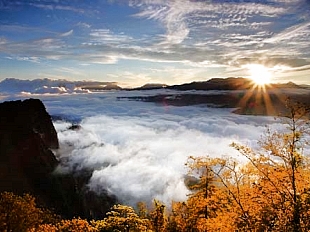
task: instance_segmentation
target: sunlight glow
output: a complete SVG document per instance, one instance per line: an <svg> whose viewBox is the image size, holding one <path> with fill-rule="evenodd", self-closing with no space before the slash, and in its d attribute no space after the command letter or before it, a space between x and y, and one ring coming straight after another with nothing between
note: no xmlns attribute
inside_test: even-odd
<svg viewBox="0 0 310 232"><path fill-rule="evenodd" d="M270 84L272 77L271 73L265 66L257 64L251 64L246 66L246 68L249 70L250 78L256 85L261 85L259 86Z"/></svg>

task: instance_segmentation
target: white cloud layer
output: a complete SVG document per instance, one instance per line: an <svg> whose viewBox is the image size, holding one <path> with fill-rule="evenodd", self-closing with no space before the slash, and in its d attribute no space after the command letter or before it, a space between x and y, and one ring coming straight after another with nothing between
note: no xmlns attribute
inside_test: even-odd
<svg viewBox="0 0 310 232"><path fill-rule="evenodd" d="M138 201L145 201L149 203L154 199L158 199L169 205L172 200L179 201L185 200L189 192L184 183L187 170L184 164L189 156L204 156L219 157L223 156L234 157L242 161L244 160L229 144L237 142L247 145L253 148L257 148L257 142L266 130L265 125L270 124L278 127L273 118L269 117L248 116L232 114L230 109L223 109L209 108L203 105L178 107L123 99L117 97L146 96L158 94L177 94L178 92L167 90L139 91L122 91L81 94L77 93L55 94L51 95L41 94L35 91L27 94L21 93L22 87L31 90L48 88L56 93L63 88L58 82L49 79L24 82L19 87L18 80L9 80L2 87L7 89L8 96L2 96L1 100L17 99L33 97L41 99L52 116L57 116L65 120L54 122L60 143L60 149L55 153L62 164L57 168L57 172L78 172L84 170L90 171L92 175L87 187L97 192L105 191L118 197L121 202L135 206ZM79 123L82 127L78 130L67 130L72 122ZM62 85L70 86L74 84L63 80ZM16 89L9 87L8 82L13 83ZM206 92L194 91L192 93L201 94ZM48 86L39 88L40 83ZM56 82L59 87L54 87Z"/></svg>
<svg viewBox="0 0 310 232"><path fill-rule="evenodd" d="M239 142L255 147L257 140L265 129L265 124L273 122L272 118L264 117L242 116L231 114L229 109L217 109L200 106L177 107L125 100L117 100L117 96L130 96L154 94L159 92L141 92L132 91L128 92L114 92L94 94L47 96L41 96L49 112L53 115L58 115L71 120L80 120L81 130L66 130L70 123L59 121L55 122L61 148L58 152L58 156L62 163L58 170L62 172L79 171L84 169L92 171L92 176L88 185L90 189L97 191L107 191L111 194L115 195L124 203L134 205L139 201L151 202L155 197L169 205L173 199L179 201L185 200L189 192L184 184L184 179L187 172L184 164L189 156L200 156L209 155L213 157L228 156L240 158L236 151L228 146L232 141Z"/></svg>

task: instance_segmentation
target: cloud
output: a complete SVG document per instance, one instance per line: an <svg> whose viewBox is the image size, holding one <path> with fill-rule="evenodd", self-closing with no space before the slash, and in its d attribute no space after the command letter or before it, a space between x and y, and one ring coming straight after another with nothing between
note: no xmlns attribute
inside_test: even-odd
<svg viewBox="0 0 310 232"><path fill-rule="evenodd" d="M91 28L91 25L87 23L83 22L80 22L76 25L83 28Z"/></svg>
<svg viewBox="0 0 310 232"><path fill-rule="evenodd" d="M310 31L310 21L301 24L295 25L284 30L275 35L270 38L265 40L264 42L269 43L277 44L281 43L285 43L291 45L297 45L298 43L298 48L302 47L306 47L305 45L309 43L308 38Z"/></svg>
<svg viewBox="0 0 310 232"><path fill-rule="evenodd" d="M237 142L257 148L257 141L266 129L265 124L272 124L278 126L271 117L237 115L230 113L231 109L223 109L209 108L205 106L191 106L177 107L138 101L121 100L116 97L145 96L157 94L180 94L176 91L164 90L156 90L152 91L128 91L108 92L92 94L39 95L34 97L42 99L50 115L58 116L81 125L81 130L67 130L71 123L63 121L54 122L60 143L60 150L56 152L57 157L61 162L57 172L78 172L85 169L93 173L87 187L98 192L106 190L111 194L115 195L124 203L134 205L138 201L150 202L155 198L162 201L169 205L172 200L179 201L185 200L189 192L184 183L188 171L184 165L188 156L203 156L208 155L214 157L229 156L242 160L237 151L228 146L232 142ZM47 91L62 92L65 85L67 90L74 83L50 79L31 81L7 80L12 82L14 87L31 89L35 86L39 94ZM12 95L11 98L35 96L27 94L28 95ZM2 88L8 90L8 85Z"/></svg>
<svg viewBox="0 0 310 232"><path fill-rule="evenodd" d="M73 34L73 30L71 30L67 32L61 34L60 36L65 37L69 36Z"/></svg>
<svg viewBox="0 0 310 232"><path fill-rule="evenodd" d="M64 48L66 47L65 42L59 38L49 37L33 40L25 42L18 42L8 41L5 45L0 47L0 51L3 53L9 54L9 56L13 58L16 57L17 60L20 60L19 57L32 57L36 57L37 60L47 59L50 58L55 59L59 59L67 53ZM27 60L29 59L24 59Z"/></svg>
<svg viewBox="0 0 310 232"><path fill-rule="evenodd" d="M0 37L0 45L3 45L7 43L7 39L3 38Z"/></svg>
<svg viewBox="0 0 310 232"><path fill-rule="evenodd" d="M284 50L285 45L282 43L279 49L274 49L268 45L269 39L279 41L280 38L286 38L286 32L280 34L279 38L273 38L273 28L284 28L288 33L296 38L291 49L297 51L301 54L305 53L304 47L308 43L307 31L304 31L306 25L299 25L298 18L293 18L292 10L297 12L295 5L301 1L289 2L277 1L273 4L266 3L244 2L235 1L225 2L215 1L211 2L179 1L156 1L151 3L148 1L134 1L134 5L142 11L134 16L139 17L144 17L159 21L167 27L166 40L161 43L169 43L169 37L173 38L174 34L170 32L170 28L176 34L175 38L180 38L174 43L171 39L170 44L177 44L186 40L188 45L194 39L196 44L204 44L204 50L200 47L189 46L185 49L194 50L196 55L185 56L194 62L204 62L199 57L200 53L208 54L208 56L214 56L219 65L224 65L231 59L235 59L235 53L242 57L250 57L254 55L253 60L255 59L255 54L263 53L267 57L278 53L280 49ZM292 24L296 23L294 27L285 29L286 27L278 21L279 17L292 17ZM180 52L174 48L171 48L171 51ZM224 53L228 59L222 59ZM281 55L288 58L288 53ZM178 36L179 33L184 36Z"/></svg>
<svg viewBox="0 0 310 232"><path fill-rule="evenodd" d="M19 35L15 38L23 38L23 34L30 30L33 34L30 39L13 39L9 36L0 38L0 51L7 57L18 60L31 61L35 60L47 63L58 61L69 62L86 65L93 64L97 65L124 64L128 61L144 62L144 65L169 64L171 69L187 68L191 70L198 67L202 70L195 72L198 80L203 70L206 74L206 78L210 76L224 76L231 70L239 67L246 62L264 63L270 65L284 65L303 69L309 62L310 53L308 48L309 36L309 13L307 2L303 0L297 1L276 0L268 1L206 1L174 0L170 1L158 0L153 1L145 0L120 1L115 0L108 3L114 6L131 7L134 13L131 17L127 15L128 22L116 23L104 13L105 5L101 1L96 4L83 4L75 6L68 2L43 1L45 2L29 1L28 5L49 11L53 9L56 17L58 10L66 10L68 14L67 18L59 17L59 23L68 23L67 19L77 10L88 18L80 18L64 30L60 32L50 28L44 30L38 27L26 27L19 24L5 24L0 27L1 32ZM113 71L109 72L102 69L105 76L114 75ZM20 4L24 7L24 2L15 2L8 5L13 8L14 4ZM143 78L149 79L150 75L146 73ZM129 66L124 65L119 70L123 70ZM127 70L132 73L139 75L140 73Z"/></svg>
<svg viewBox="0 0 310 232"><path fill-rule="evenodd" d="M97 45L104 44L113 45L118 44L129 43L134 40L132 39L134 38L121 34L115 34L108 29L94 29L90 31L91 40L90 38L91 43L93 43Z"/></svg>
<svg viewBox="0 0 310 232"><path fill-rule="evenodd" d="M148 1L146 4L142 2L138 4L134 4L132 5L143 6L143 10L139 13L134 16L137 17L145 17L149 19L161 21L166 27L167 33L168 34L164 35L165 39L166 40L161 43L166 44L178 44L182 42L187 37L189 33L189 29L187 24L184 18L186 12L184 12L184 8L178 8L179 4L174 1L167 2L159 1L153 3L155 4L148 4Z"/></svg>
<svg viewBox="0 0 310 232"><path fill-rule="evenodd" d="M269 22L263 22L251 21L250 19L256 16L263 18L270 17L274 18L284 12L284 9L280 7L276 7L267 4L245 3L229 2L225 3L217 2L213 2L191 1L184 0L180 1L156 1L152 2L148 1L133 1L132 5L139 7L142 11L134 15L137 17L145 17L149 19L157 20L165 25L167 29L167 33L165 36L167 40L166 43L178 44L185 40L190 35L190 31L198 30L202 27L211 27L221 29L235 27L244 27L248 29L256 29L263 26L268 25Z"/></svg>
<svg viewBox="0 0 310 232"><path fill-rule="evenodd" d="M240 116L231 114L229 110L209 108L200 106L196 107L178 107L159 105L148 103L123 100L117 100L116 96L132 96L150 94L145 92L119 92L92 95L91 99L88 95L63 96L50 98L46 96L42 98L49 112L53 115L61 115L65 117L82 118L81 129L75 131L66 129L71 123L55 122L61 148L57 155L62 164L57 171L64 172L78 172L84 169L90 170L92 174L88 187L93 190L99 192L106 190L111 194L115 195L124 203L134 205L139 201L151 202L155 198L170 204L172 200L180 201L185 200L189 192L185 186L184 181L187 171L184 165L189 156L200 156L209 155L213 157L219 157L225 155L238 158L238 153L228 145L233 141L257 147L256 141L265 129L264 125L270 122L274 119L263 117Z"/></svg>
<svg viewBox="0 0 310 232"><path fill-rule="evenodd" d="M66 11L70 11L76 13L85 13L85 9L76 7L77 6L73 4L69 4L71 3L67 1L59 1L61 2L55 1L36 1L30 0L28 1L9 1L7 4L6 9L13 9L16 7L20 7L29 6L33 7L38 8L49 11L54 10Z"/></svg>

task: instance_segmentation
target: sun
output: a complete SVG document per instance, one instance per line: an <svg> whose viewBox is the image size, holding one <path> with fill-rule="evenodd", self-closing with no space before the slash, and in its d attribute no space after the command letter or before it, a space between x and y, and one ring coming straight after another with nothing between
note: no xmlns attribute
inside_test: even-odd
<svg viewBox="0 0 310 232"><path fill-rule="evenodd" d="M265 66L257 64L251 64L246 66L247 70L248 69L250 75L249 78L257 85L262 86L267 85L271 83L272 77L271 72Z"/></svg>

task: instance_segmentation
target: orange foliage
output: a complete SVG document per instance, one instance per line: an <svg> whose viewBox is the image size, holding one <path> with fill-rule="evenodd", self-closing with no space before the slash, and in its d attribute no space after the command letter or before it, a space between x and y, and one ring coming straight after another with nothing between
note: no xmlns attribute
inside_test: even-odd
<svg viewBox="0 0 310 232"><path fill-rule="evenodd" d="M0 194L0 227L1 231L20 232L26 231L31 228L36 227L43 223L55 222L56 218L50 211L37 207L35 202L35 198L28 194L21 196L16 195L10 192L4 192Z"/></svg>

